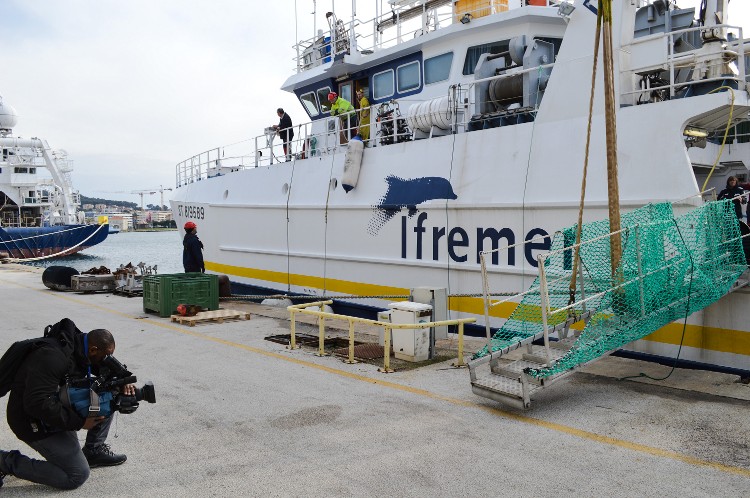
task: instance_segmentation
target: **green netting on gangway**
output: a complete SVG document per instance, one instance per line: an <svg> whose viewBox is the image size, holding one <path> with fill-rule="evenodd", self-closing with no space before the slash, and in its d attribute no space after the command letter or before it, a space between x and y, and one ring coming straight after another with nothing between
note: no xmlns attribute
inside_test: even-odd
<svg viewBox="0 0 750 498"><path fill-rule="evenodd" d="M582 228L580 256L582 275L578 276L573 310L554 312L569 305L569 288L573 265L576 225L556 234L545 267L551 313L548 317L548 327L566 321L572 312L579 315L585 310L593 312L592 317L567 354L551 366L529 371L535 378L546 378L592 360L606 353L647 335L669 323L704 308L724 295L747 267L740 236L740 230L731 200L708 203L676 218L669 203L651 204L622 216L622 258L614 279L611 272L609 226L608 219L584 224ZM538 277L507 321L492 337L491 346L493 352L509 348L522 341L543 336L541 296ZM478 358L487 355L486 346L474 356Z"/></svg>

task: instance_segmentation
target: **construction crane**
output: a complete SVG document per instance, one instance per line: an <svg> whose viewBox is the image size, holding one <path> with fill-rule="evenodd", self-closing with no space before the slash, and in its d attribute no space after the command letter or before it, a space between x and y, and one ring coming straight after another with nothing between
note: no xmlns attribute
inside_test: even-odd
<svg viewBox="0 0 750 498"><path fill-rule="evenodd" d="M158 190L160 193L161 199L160 203L160 207L161 207L165 206L164 201L164 192L167 191L172 191L172 188L164 188L163 185L160 185L160 187Z"/></svg>
<svg viewBox="0 0 750 498"><path fill-rule="evenodd" d="M164 188L162 184L158 187L143 190L123 191L103 191L101 192L106 193L136 194L140 196L140 210L145 212L144 205L144 195L155 195L158 191L161 195L161 202L160 207L164 205L164 192L173 190L170 188Z"/></svg>
<svg viewBox="0 0 750 498"><path fill-rule="evenodd" d="M137 190L131 191L128 193L135 194L141 195L140 196L140 210L144 212L144 195L153 195L157 192L155 191L150 189L148 190Z"/></svg>
<svg viewBox="0 0 750 498"><path fill-rule="evenodd" d="M153 195L159 192L160 194L160 209L164 204L164 192L173 190L170 188L164 188L162 184L157 188L150 189L144 190L137 190L129 192L131 193L140 195L141 203L141 211L145 210L144 209L144 195Z"/></svg>

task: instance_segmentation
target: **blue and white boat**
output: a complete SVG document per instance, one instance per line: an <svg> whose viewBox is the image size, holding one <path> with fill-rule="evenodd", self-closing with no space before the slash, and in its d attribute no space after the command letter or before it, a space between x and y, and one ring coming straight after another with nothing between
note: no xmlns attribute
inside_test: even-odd
<svg viewBox="0 0 750 498"><path fill-rule="evenodd" d="M595 0L389 0L387 8L368 21L327 12L327 27L296 45L296 67L281 88L297 97L309 122L296 116L290 155L283 153L274 128L243 142L209 149L177 164L173 208L178 227L191 219L200 225L207 270L229 275L234 283L270 291L332 296L403 295L418 287L448 290L443 306L450 318L474 317L495 327L503 324L515 307L499 305L483 316L481 253L495 249L485 271L491 292L520 293L538 276L538 255L550 250L550 235L577 222L584 160L589 159L584 222L608 218L607 152L602 63L598 67L590 152L585 153L597 22ZM703 204L731 175L750 180L748 60L750 45L741 26L733 25L728 0L711 0L698 10L663 0L613 1L612 41L619 170L619 207L624 213L654 202L670 202L679 214ZM629 351L653 358L671 358L732 371L750 372L750 289L742 288L689 318L687 328L677 322L627 346ZM355 142L356 121L331 115L330 92L353 102L359 89L370 99L369 142ZM348 299L355 305L385 308L387 299Z"/></svg>
<svg viewBox="0 0 750 498"><path fill-rule="evenodd" d="M52 150L47 141L37 138L24 139L13 135L12 131L17 122L17 113L13 107L5 103L0 95L0 258L15 260L34 260L68 255L84 250L105 240L109 232L107 225L86 225L84 213L80 209L80 194L73 189L71 181L72 163L64 150Z"/></svg>

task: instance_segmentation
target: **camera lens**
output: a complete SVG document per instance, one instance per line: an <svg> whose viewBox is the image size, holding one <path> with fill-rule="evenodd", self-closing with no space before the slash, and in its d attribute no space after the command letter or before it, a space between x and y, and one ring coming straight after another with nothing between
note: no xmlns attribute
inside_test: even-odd
<svg viewBox="0 0 750 498"><path fill-rule="evenodd" d="M147 381L142 388L135 388L135 397L137 401L145 401L149 403L155 403L155 390L154 385L152 381Z"/></svg>

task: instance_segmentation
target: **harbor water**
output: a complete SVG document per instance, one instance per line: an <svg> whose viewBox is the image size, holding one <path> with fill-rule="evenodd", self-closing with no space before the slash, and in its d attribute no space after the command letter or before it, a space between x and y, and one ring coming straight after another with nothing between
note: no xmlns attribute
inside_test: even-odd
<svg viewBox="0 0 750 498"><path fill-rule="evenodd" d="M144 263L148 266L156 265L158 274L178 273L183 272L182 261L182 245L180 233L174 230L162 231L135 231L110 234L105 241L84 251L65 257L39 261L30 264L41 267L56 266L67 266L72 267L81 272L88 270L94 267L104 266L113 271L121 265Z"/></svg>

